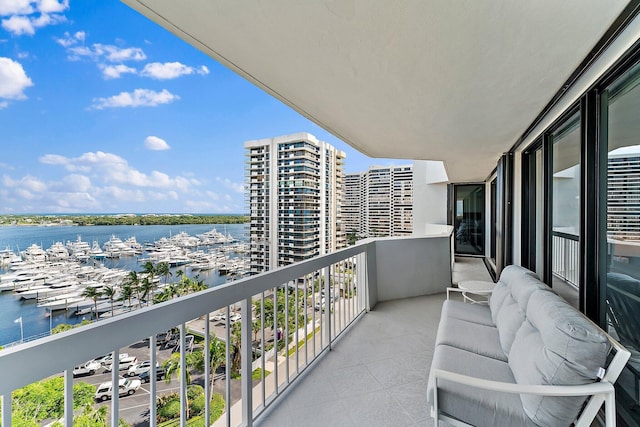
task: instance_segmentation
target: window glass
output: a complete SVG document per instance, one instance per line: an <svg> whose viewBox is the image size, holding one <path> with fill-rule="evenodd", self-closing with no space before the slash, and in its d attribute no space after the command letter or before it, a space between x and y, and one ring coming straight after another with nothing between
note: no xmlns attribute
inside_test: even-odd
<svg viewBox="0 0 640 427"><path fill-rule="evenodd" d="M638 390L640 386L640 72L636 66L610 87L603 95L607 134L608 154L607 183L607 264L606 297L607 321L610 333L631 351L632 356L617 385L618 406L622 417L630 424L640 424L640 415L637 410L628 410L640 405Z"/></svg>

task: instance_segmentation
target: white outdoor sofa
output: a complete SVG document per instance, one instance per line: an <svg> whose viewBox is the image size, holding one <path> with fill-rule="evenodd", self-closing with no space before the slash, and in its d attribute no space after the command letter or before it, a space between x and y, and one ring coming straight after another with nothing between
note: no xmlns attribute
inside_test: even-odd
<svg viewBox="0 0 640 427"><path fill-rule="evenodd" d="M521 267L511 266L504 269L490 297L488 305L470 304L449 298L450 293L460 291L456 288L448 288L448 297L443 306L427 390L429 403L437 426L439 419L455 426L468 425L481 426L589 426L604 402L606 426L615 426L615 401L613 385L628 360L630 353L595 324L557 295L533 273Z"/></svg>

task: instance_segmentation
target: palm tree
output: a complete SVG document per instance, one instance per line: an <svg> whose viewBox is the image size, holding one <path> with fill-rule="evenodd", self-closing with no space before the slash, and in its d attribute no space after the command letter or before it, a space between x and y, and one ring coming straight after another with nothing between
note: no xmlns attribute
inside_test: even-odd
<svg viewBox="0 0 640 427"><path fill-rule="evenodd" d="M140 283L140 279L136 271L130 271L127 276L125 280L125 284L131 286L132 289L136 294L140 305L140 291L139 287ZM129 302L131 302L130 300L129 298Z"/></svg>
<svg viewBox="0 0 640 427"><path fill-rule="evenodd" d="M155 288L155 284L147 277L145 277L142 281L141 289L142 295L141 294L142 299L146 299L147 301L147 307L149 304L149 302L153 300L153 293Z"/></svg>
<svg viewBox="0 0 640 427"><path fill-rule="evenodd" d="M220 340L214 335L212 335L210 343L210 368L211 372L209 393L212 393L215 379L215 374L218 367L225 363L226 359L226 346L224 342ZM204 362L205 348L203 351L193 353L197 359L197 364L193 367L200 371L204 371ZM211 401L211 395L207 397Z"/></svg>
<svg viewBox="0 0 640 427"><path fill-rule="evenodd" d="M113 307L115 295L117 294L117 291L113 286L105 285L102 291L102 295L103 295L109 298L111 306L111 315L113 318L114 314L114 305Z"/></svg>
<svg viewBox="0 0 640 427"><path fill-rule="evenodd" d="M97 301L101 294L95 287L91 286L86 286L81 295L83 297L92 299L94 301L95 313L96 321L98 318Z"/></svg>
<svg viewBox="0 0 640 427"><path fill-rule="evenodd" d="M134 289L130 283L126 282L121 285L120 292L120 296L119 300L124 301L128 301L129 305L130 308L131 306L131 299L133 295L134 291Z"/></svg>
<svg viewBox="0 0 640 427"><path fill-rule="evenodd" d="M166 285L169 276L173 275L172 274L169 268L169 264L166 262L162 262L157 265L156 269L156 273L159 275L164 277L164 282Z"/></svg>
<svg viewBox="0 0 640 427"><path fill-rule="evenodd" d="M180 352L174 353L161 365L165 370L165 380L167 384L171 384L171 377L175 372L179 377L181 372L180 361ZM199 359L203 358L202 357L200 352L186 354L185 359L186 368L185 366L186 382L188 386L191 382L191 378L190 371L193 369L197 369L200 363ZM186 409L185 407L187 420L190 417L188 397L187 396Z"/></svg>
<svg viewBox="0 0 640 427"><path fill-rule="evenodd" d="M149 280L153 282L153 280L157 271L155 266L154 265L151 261L146 261L143 265L143 273L146 273L146 275Z"/></svg>
<svg viewBox="0 0 640 427"><path fill-rule="evenodd" d="M230 339L231 343L230 350L232 352L231 357L231 372L237 373L240 371L241 357L241 342L242 336L241 321L238 321L231 326L231 330Z"/></svg>

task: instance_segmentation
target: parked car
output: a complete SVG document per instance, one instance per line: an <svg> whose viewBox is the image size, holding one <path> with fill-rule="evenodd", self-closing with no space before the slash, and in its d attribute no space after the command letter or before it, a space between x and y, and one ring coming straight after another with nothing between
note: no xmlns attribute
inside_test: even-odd
<svg viewBox="0 0 640 427"><path fill-rule="evenodd" d="M142 372L139 376L139 380L145 383L149 383L150 381L151 373L150 368L149 370ZM156 380L160 380L164 379L166 373L165 369L161 367L157 367L156 370Z"/></svg>
<svg viewBox="0 0 640 427"><path fill-rule="evenodd" d="M113 357L112 353L111 353L95 358L94 361L95 361L102 364L103 365L108 365L112 364ZM122 359L127 358L129 357L128 353L120 353L119 356L119 360L122 361Z"/></svg>
<svg viewBox="0 0 640 427"><path fill-rule="evenodd" d="M149 371L151 367L151 361L143 361L129 366L127 374L129 376L134 376L139 375L144 372ZM156 363L156 367L159 367L158 363Z"/></svg>
<svg viewBox="0 0 640 427"><path fill-rule="evenodd" d="M141 381L136 379L119 379L119 396L132 395L139 389L141 385ZM111 381L100 384L97 389L94 396L96 401L105 401L111 398L112 390L112 382Z"/></svg>
<svg viewBox="0 0 640 427"><path fill-rule="evenodd" d="M121 356L119 363L119 371L127 370L133 365L137 364L138 362L136 357L130 357L129 356L122 358ZM112 363L110 363L105 365L105 371L110 372L112 369Z"/></svg>
<svg viewBox="0 0 640 427"><path fill-rule="evenodd" d="M73 376L89 375L93 375L96 371L102 367L101 363L91 360L82 365L76 366L73 370Z"/></svg>
<svg viewBox="0 0 640 427"><path fill-rule="evenodd" d="M235 313L230 315L229 320L231 324L235 323L241 320L241 315L237 313Z"/></svg>
<svg viewBox="0 0 640 427"><path fill-rule="evenodd" d="M326 299L323 297L322 296L321 300L316 303L314 308L315 308L316 311L324 311Z"/></svg>

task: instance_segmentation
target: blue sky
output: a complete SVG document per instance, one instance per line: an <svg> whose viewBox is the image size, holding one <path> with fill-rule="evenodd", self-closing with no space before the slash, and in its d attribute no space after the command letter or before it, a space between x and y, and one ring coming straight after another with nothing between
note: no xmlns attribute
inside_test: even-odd
<svg viewBox="0 0 640 427"><path fill-rule="evenodd" d="M0 213L72 213L113 212L240 213L245 211L243 190L244 172L243 141L299 132L309 132L347 152L345 172L364 171L371 165L408 162L368 158L197 50L116 0L0 0Z"/></svg>

